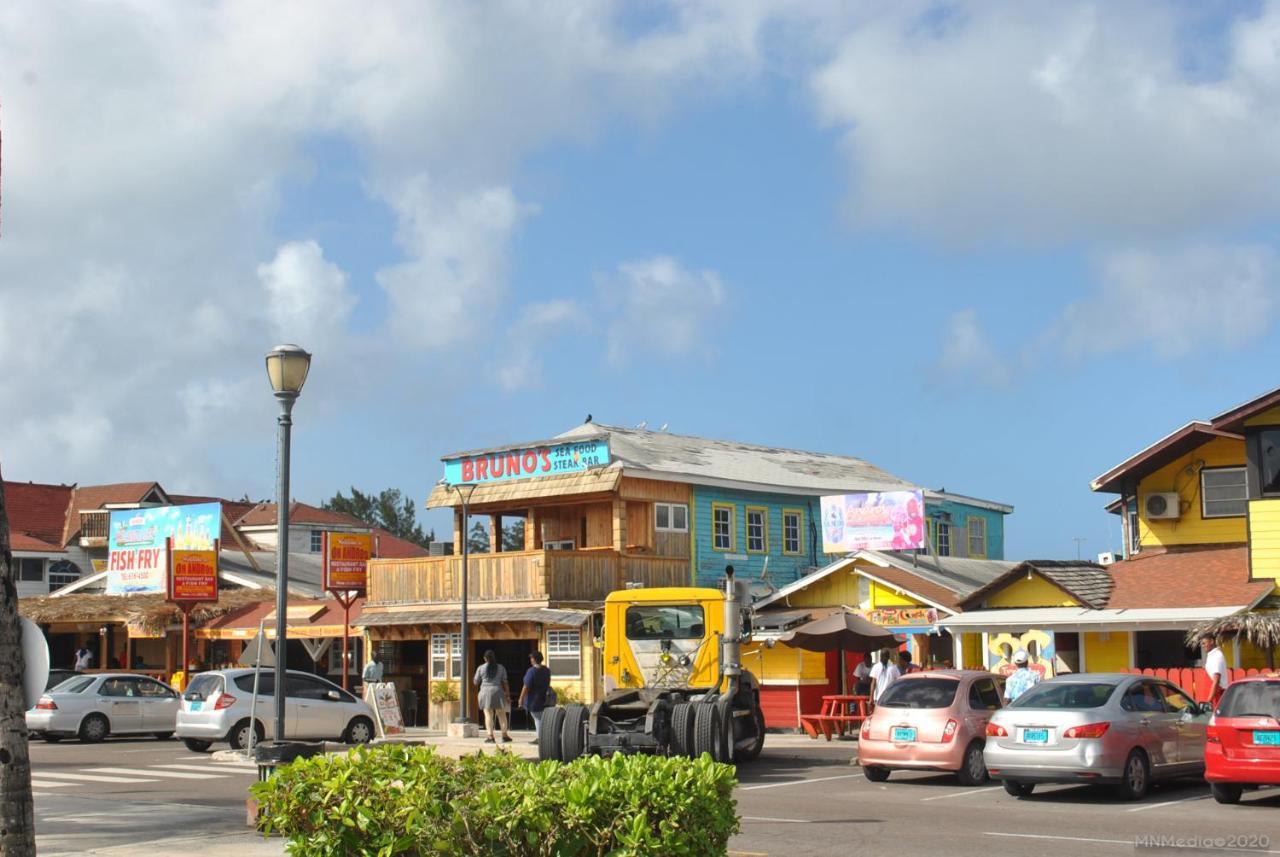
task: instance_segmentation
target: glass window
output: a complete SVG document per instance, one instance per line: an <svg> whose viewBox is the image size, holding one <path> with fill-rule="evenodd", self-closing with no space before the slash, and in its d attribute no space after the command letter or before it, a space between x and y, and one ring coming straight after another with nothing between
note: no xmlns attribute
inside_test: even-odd
<svg viewBox="0 0 1280 857"><path fill-rule="evenodd" d="M457 679L461 674L462 647L460 633L453 634L432 634L431 639L431 675L433 679ZM451 668L446 667L446 663L451 663Z"/></svg>
<svg viewBox="0 0 1280 857"><path fill-rule="evenodd" d="M547 665L554 677L561 678L578 678L581 674L581 655L580 646L581 636L579 630L547 630Z"/></svg>
<svg viewBox="0 0 1280 857"><path fill-rule="evenodd" d="M932 709L947 708L954 702L959 683L957 679L929 677L931 678L907 679L894 682L882 694L877 707L919 709Z"/></svg>
<svg viewBox="0 0 1280 857"><path fill-rule="evenodd" d="M986 558L986 519L980 516L974 515L967 519L968 558Z"/></svg>
<svg viewBox="0 0 1280 857"><path fill-rule="evenodd" d="M752 553L764 553L768 549L767 526L767 510L762 508L747 508L746 513L747 541L747 552Z"/></svg>
<svg viewBox="0 0 1280 857"><path fill-rule="evenodd" d="M323 531L317 530L310 530L310 551L313 553L320 553L323 548Z"/></svg>
<svg viewBox="0 0 1280 857"><path fill-rule="evenodd" d="M1218 715L1225 717L1268 717L1275 718L1280 712L1280 681L1258 680L1234 683L1226 690L1217 710Z"/></svg>
<svg viewBox="0 0 1280 857"><path fill-rule="evenodd" d="M658 530L666 530L670 528L670 506L667 504L655 504L655 525Z"/></svg>
<svg viewBox="0 0 1280 857"><path fill-rule="evenodd" d="M715 504L713 508L713 548L722 551L730 551L734 549L734 506Z"/></svg>
<svg viewBox="0 0 1280 857"><path fill-rule="evenodd" d="M935 547L938 556L951 556L951 524L939 520L936 524L936 538Z"/></svg>
<svg viewBox="0 0 1280 857"><path fill-rule="evenodd" d="M152 680L141 680L138 685L139 691L141 696L151 698L172 698L177 695L172 689L167 686Z"/></svg>
<svg viewBox="0 0 1280 857"><path fill-rule="evenodd" d="M655 529L659 531L682 532L688 532L688 513L686 504L675 504L655 503Z"/></svg>
<svg viewBox="0 0 1280 857"><path fill-rule="evenodd" d="M626 637L631 640L692 639L701 639L705 632L705 624L703 607L695 605L630 606L626 612Z"/></svg>
<svg viewBox="0 0 1280 857"><path fill-rule="evenodd" d="M1202 516L1206 518L1241 516L1246 515L1247 499L1246 472L1244 467L1201 469Z"/></svg>
<svg viewBox="0 0 1280 857"><path fill-rule="evenodd" d="M108 697L134 697L140 695L138 687L138 679L122 677L104 680L99 691L100 695Z"/></svg>
<svg viewBox="0 0 1280 857"><path fill-rule="evenodd" d="M263 671L258 674L258 696L274 696L274 673L270 671ZM235 680L235 684L238 689L246 693L252 694L254 689L254 673L238 676Z"/></svg>
<svg viewBox="0 0 1280 857"><path fill-rule="evenodd" d="M51 564L48 569L48 579L49 591L52 592L79 579L81 575L80 568L74 563L68 560L60 560Z"/></svg>
<svg viewBox="0 0 1280 857"><path fill-rule="evenodd" d="M686 504L673 504L671 507L671 513L672 529L675 531L684 532L688 532L688 509Z"/></svg>
<svg viewBox="0 0 1280 857"><path fill-rule="evenodd" d="M998 710L1001 706L1001 695L993 680L988 679L975 680L970 687L969 698L969 705L971 709L980 710Z"/></svg>
<svg viewBox="0 0 1280 857"><path fill-rule="evenodd" d="M1151 682L1138 682L1128 689L1121 701L1121 706L1125 711L1155 713L1165 713L1166 709L1162 695Z"/></svg>
<svg viewBox="0 0 1280 857"><path fill-rule="evenodd" d="M1263 429L1259 436L1262 492L1268 495L1280 495L1280 429Z"/></svg>
<svg viewBox="0 0 1280 857"><path fill-rule="evenodd" d="M18 567L18 581L41 582L44 580L44 560L41 558L19 558L15 560Z"/></svg>
<svg viewBox="0 0 1280 857"><path fill-rule="evenodd" d="M342 692L336 687L316 677L302 675L288 674L287 679L287 696L314 701L350 701L342 699ZM339 699L333 699L329 694L337 692Z"/></svg>
<svg viewBox="0 0 1280 857"><path fill-rule="evenodd" d="M1141 545L1140 541L1139 518L1136 499L1129 501L1129 505L1127 511L1128 522L1129 548L1130 555L1138 553Z"/></svg>
<svg viewBox="0 0 1280 857"><path fill-rule="evenodd" d="M803 528L803 512L799 510L784 510L783 515L783 554L801 554L803 550L802 536Z"/></svg>
<svg viewBox="0 0 1280 857"><path fill-rule="evenodd" d="M1117 687L1115 684L1099 682L1070 682L1041 683L1026 691L1010 704L1009 708L1030 709L1064 709L1069 710L1098 708L1105 704Z"/></svg>
<svg viewBox="0 0 1280 857"><path fill-rule="evenodd" d="M53 688L51 692L64 693L83 693L95 680L94 676L84 677L82 676L65 681Z"/></svg>
<svg viewBox="0 0 1280 857"><path fill-rule="evenodd" d="M1195 702L1182 691L1173 685L1165 683L1156 684L1157 691L1163 699L1166 709L1174 713L1181 713L1189 708L1195 712Z"/></svg>

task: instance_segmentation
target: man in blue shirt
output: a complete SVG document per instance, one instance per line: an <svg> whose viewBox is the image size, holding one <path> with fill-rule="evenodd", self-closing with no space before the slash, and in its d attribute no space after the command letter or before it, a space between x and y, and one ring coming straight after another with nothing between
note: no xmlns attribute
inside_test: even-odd
<svg viewBox="0 0 1280 857"><path fill-rule="evenodd" d="M551 675L550 669L543 665L543 655L538 650L530 654L531 665L525 674L518 704L529 712L534 722L535 736L531 743L538 744L537 734L540 730L542 714L547 702L547 692L550 687Z"/></svg>
<svg viewBox="0 0 1280 857"><path fill-rule="evenodd" d="M1016 668L1014 672L1008 676L1005 686L1005 698L1006 704L1014 701L1025 692L1040 682L1040 674L1028 668L1028 655L1026 651L1020 650L1013 655L1012 661Z"/></svg>

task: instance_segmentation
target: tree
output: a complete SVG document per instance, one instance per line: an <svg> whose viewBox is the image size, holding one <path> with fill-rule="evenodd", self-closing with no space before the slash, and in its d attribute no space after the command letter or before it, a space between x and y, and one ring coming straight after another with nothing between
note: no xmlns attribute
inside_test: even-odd
<svg viewBox="0 0 1280 857"><path fill-rule="evenodd" d="M33 803L23 687L24 666L21 645L21 627L18 620L16 587L13 576L7 516L2 478L0 478L0 855L7 857L24 857L35 854Z"/></svg>
<svg viewBox="0 0 1280 857"><path fill-rule="evenodd" d="M489 534L485 525L477 521L472 526L468 539L468 553L488 553L490 546Z"/></svg>
<svg viewBox="0 0 1280 857"><path fill-rule="evenodd" d="M517 519L503 528L503 551L520 551L524 550L525 540L525 521L522 519Z"/></svg>
<svg viewBox="0 0 1280 857"><path fill-rule="evenodd" d="M364 493L352 487L350 498L346 497L340 492L321 505L323 509L350 515L376 527L384 529L396 536L427 548L434 539L434 533L426 533L416 521L416 511L413 500L398 489L388 488L376 495Z"/></svg>

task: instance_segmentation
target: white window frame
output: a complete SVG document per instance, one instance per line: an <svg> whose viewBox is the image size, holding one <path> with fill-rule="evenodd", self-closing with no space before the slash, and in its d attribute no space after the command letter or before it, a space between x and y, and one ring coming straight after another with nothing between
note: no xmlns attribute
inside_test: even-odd
<svg viewBox="0 0 1280 857"><path fill-rule="evenodd" d="M654 522L656 532L670 532L685 533L689 532L688 523L689 518L687 504L677 503L654 503ZM668 521L666 526L659 525L658 508L666 509ZM677 508L682 511L684 519L684 526L675 526Z"/></svg>
<svg viewBox="0 0 1280 857"><path fill-rule="evenodd" d="M310 553L320 553L323 549L323 530L310 529L309 539Z"/></svg>
<svg viewBox="0 0 1280 857"><path fill-rule="evenodd" d="M551 671L553 678L564 679L574 679L581 678L582 670L581 645L581 632L577 629L568 629L564 630L546 630L546 664ZM576 668L572 675L557 671L552 663L559 662L564 663L571 659L575 662Z"/></svg>
<svg viewBox="0 0 1280 857"><path fill-rule="evenodd" d="M712 549L721 552L733 552L736 548L736 506L717 502L712 504L712 510L711 514L712 524L711 532L712 538ZM721 511L726 512L728 516L726 535L726 541L723 546L717 542L719 534L717 530L720 524L716 516Z"/></svg>
<svg viewBox="0 0 1280 857"><path fill-rule="evenodd" d="M952 525L950 522L938 520L935 526L935 536L936 542L935 547L938 556L951 556L951 547Z"/></svg>
<svg viewBox="0 0 1280 857"><path fill-rule="evenodd" d="M13 576L16 583L42 583L46 581L47 568L48 564L44 558L40 557L14 557L13 560L17 566L14 570ZM28 563L39 563L40 572L38 577L34 578L28 578L23 576L23 567Z"/></svg>
<svg viewBox="0 0 1280 857"><path fill-rule="evenodd" d="M767 507L759 506L750 506L745 508L745 532L746 538L745 549L748 554L764 554L769 552L768 523L769 511ZM759 547L753 547L753 517L758 517L759 540Z"/></svg>
<svg viewBox="0 0 1280 857"><path fill-rule="evenodd" d="M1243 466L1233 466L1231 467L1223 467L1201 468L1199 475L1201 504L1201 517L1206 520L1226 518L1243 517L1247 515L1248 501L1247 468ZM1207 505L1209 501L1206 494L1205 477L1206 473L1224 473L1226 472L1238 472L1242 479L1240 487L1243 495L1238 500L1243 504L1239 513L1219 514L1209 514ZM1233 502L1234 500L1214 500L1214 503Z"/></svg>
<svg viewBox="0 0 1280 857"><path fill-rule="evenodd" d="M432 680L440 681L455 680L460 679L461 665L461 633L452 633L450 634L432 634L430 640L429 675ZM436 668L440 661L444 662L444 676L437 675Z"/></svg>
<svg viewBox="0 0 1280 857"><path fill-rule="evenodd" d="M966 545L967 551L966 556L970 558L987 558L987 519L979 515L972 515L966 519ZM981 534L976 536L973 528L975 523L980 524ZM979 550L975 553L974 546L975 537L980 539Z"/></svg>

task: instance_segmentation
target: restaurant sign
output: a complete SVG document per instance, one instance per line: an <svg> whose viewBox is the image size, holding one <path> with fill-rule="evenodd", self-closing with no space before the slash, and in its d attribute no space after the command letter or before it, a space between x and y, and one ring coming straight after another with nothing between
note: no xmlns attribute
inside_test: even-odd
<svg viewBox="0 0 1280 857"><path fill-rule="evenodd" d="M166 593L169 562L167 540L172 538L174 550L213 550L221 528L221 505L217 503L169 506L111 511L109 521L106 595Z"/></svg>
<svg viewBox="0 0 1280 857"><path fill-rule="evenodd" d="M889 607L870 610L866 614L867 619L872 623L891 630L896 627L923 627L936 625L938 621L938 613L936 609L925 607Z"/></svg>
<svg viewBox="0 0 1280 857"><path fill-rule="evenodd" d="M584 440L466 456L445 461L444 483L451 485L470 483L480 484L581 472L610 463L610 452L607 438Z"/></svg>
<svg viewBox="0 0 1280 857"><path fill-rule="evenodd" d="M925 547L924 503L921 490L914 491L872 492L821 497L821 507L823 526L823 547L826 554L838 554L864 550L910 550Z"/></svg>
<svg viewBox="0 0 1280 857"><path fill-rule="evenodd" d="M167 578L166 599L173 602L216 602L218 598L218 540L214 539L213 549L207 550L180 549L169 546L169 573Z"/></svg>
<svg viewBox="0 0 1280 857"><path fill-rule="evenodd" d="M369 533L331 532L325 531L323 535L322 558L323 580L322 588L329 592L364 592L367 587L367 566L373 551L373 535Z"/></svg>

